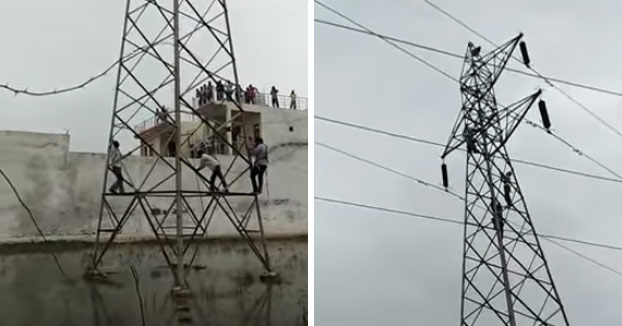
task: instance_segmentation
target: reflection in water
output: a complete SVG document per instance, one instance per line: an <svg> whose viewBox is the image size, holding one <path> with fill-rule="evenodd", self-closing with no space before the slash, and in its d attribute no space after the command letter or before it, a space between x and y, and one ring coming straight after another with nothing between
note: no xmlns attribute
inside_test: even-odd
<svg viewBox="0 0 622 326"><path fill-rule="evenodd" d="M199 257L203 268L192 268L187 279L192 295L179 298L171 294L173 276L168 266L163 265L158 246L136 245L126 245L114 247L103 263L103 270L108 272L105 282L87 282L80 277L85 264L88 260L89 249L66 251L57 254L69 279L64 279L55 268L54 261L45 253L14 253L0 257L0 313L3 317L2 325L34 325L59 326L90 325L99 326L152 325L156 326L183 325L234 325L275 326L306 325L307 299L307 245L305 241L290 241L286 242L268 242L275 268L281 274L281 282L269 285L258 280L262 267L244 243L232 242L209 244Z"/></svg>

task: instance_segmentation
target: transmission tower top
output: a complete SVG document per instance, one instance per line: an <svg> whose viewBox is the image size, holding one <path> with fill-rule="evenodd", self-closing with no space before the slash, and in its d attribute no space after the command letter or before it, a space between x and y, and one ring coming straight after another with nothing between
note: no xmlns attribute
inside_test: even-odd
<svg viewBox="0 0 622 326"><path fill-rule="evenodd" d="M481 48L469 43L466 52L460 80L462 107L442 156L443 158L466 143L467 163L463 268L462 285L461 326L492 325L521 326L534 325L567 326L569 323L530 216L510 158L505 145L529 110L541 94L540 90L506 107L499 105L495 96L494 87L522 36L520 35L484 55ZM530 63L525 43L520 43L524 64ZM447 166L443 163L442 169L444 187L448 186ZM547 115L544 120L546 129L551 125ZM546 111L546 106L540 101L541 113Z"/></svg>

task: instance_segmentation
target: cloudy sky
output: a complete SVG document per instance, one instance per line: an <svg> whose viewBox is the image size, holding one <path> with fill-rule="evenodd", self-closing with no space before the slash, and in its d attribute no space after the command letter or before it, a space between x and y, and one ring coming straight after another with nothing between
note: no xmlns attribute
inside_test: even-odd
<svg viewBox="0 0 622 326"><path fill-rule="evenodd" d="M462 227L448 224L315 201L315 312L318 325L457 325L459 321L462 239ZM315 23L315 114L327 117L445 143L460 107L459 90L457 84L376 38ZM523 31L534 67L543 74L614 90L621 90L622 46L619 41L622 25L619 16L622 6L619 1L467 1L433 0L437 4L499 44ZM523 165L515 165L537 232L620 245L621 219L620 183L598 181ZM457 219L463 216L463 203L453 197L316 145L315 156L315 193L320 196ZM420 0L373 1L325 0L328 4L378 32L462 54L470 40L490 50L488 44ZM543 248L572 325L615 325L622 321L622 277L547 242L543 242ZM577 106L540 80L506 72L496 85L498 101L508 104L542 87L555 132L618 173L622 173L622 137L609 130ZM439 148L366 132L315 120L315 140L338 148L436 184L441 182ZM508 149L512 157L611 177L613 176L535 128L522 124L509 142ZM622 130L622 98L566 86L560 87L616 128ZM570 248L622 272L622 253L570 243L562 243ZM455 192L464 193L465 155L456 152L448 161L451 187ZM460 60L416 49L411 50L457 78L461 67ZM342 19L315 4L315 17L346 24ZM536 109L528 114L530 120L541 121ZM518 62L510 62L511 67L525 70Z"/></svg>
<svg viewBox="0 0 622 326"><path fill-rule="evenodd" d="M33 91L49 90L79 83L102 71L118 58L124 11L126 1L65 0L45 1L0 1L0 19L3 23L0 36L4 44L0 66L0 83ZM261 90L275 85L284 93L288 94L289 89L296 89L299 96L307 96L307 10L308 2L300 0L266 0L262 1L228 1L232 30L240 80L243 85L252 83ZM67 94L43 98L18 96L0 89L0 130L20 130L62 133L68 129L71 135L71 149L78 151L103 151L106 147L112 107L116 69L109 74L82 90Z"/></svg>

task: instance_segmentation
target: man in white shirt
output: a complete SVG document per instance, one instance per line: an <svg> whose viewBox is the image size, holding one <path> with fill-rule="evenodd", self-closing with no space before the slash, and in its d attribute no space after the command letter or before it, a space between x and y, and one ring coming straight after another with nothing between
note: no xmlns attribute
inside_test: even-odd
<svg viewBox="0 0 622 326"><path fill-rule="evenodd" d="M262 192L263 180L263 175L267 169L268 161L268 150L267 145L265 145L262 138L257 137L255 143L256 141L256 146L254 152L254 165L251 171L251 176L253 188L255 192L260 193Z"/></svg>
<svg viewBox="0 0 622 326"><path fill-rule="evenodd" d="M203 168L207 167L212 170L212 174L210 178L211 191L216 193L217 189L215 182L217 177L220 179L225 191L228 192L228 187L224 176L221 171L220 163L217 159L205 153L201 149L197 152L200 158L200 165L198 171L202 170Z"/></svg>
<svg viewBox="0 0 622 326"><path fill-rule="evenodd" d="M120 193L124 193L123 181L122 172L121 161L123 158L119 148L120 146L119 142L115 140L109 151L109 163L111 167L113 173L116 177L116 181L109 190L112 193L117 193L117 189L119 189Z"/></svg>

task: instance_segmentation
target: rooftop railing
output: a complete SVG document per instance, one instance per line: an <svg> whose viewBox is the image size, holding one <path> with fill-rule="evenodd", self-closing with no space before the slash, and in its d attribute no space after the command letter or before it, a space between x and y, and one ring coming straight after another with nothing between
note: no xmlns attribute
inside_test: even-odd
<svg viewBox="0 0 622 326"><path fill-rule="evenodd" d="M159 116L155 116L148 119L139 124L134 126L136 132L140 134L146 130L150 129L164 122L164 116L160 117ZM181 112L181 121L188 121L192 122L201 120L195 115L187 112ZM172 122L173 112L169 111L168 114L169 118L169 122Z"/></svg>
<svg viewBox="0 0 622 326"><path fill-rule="evenodd" d="M163 118L155 116L150 118L135 126L136 133L141 133L158 125L163 122ZM272 100L272 95L267 93L257 92L253 105L261 105L270 107L274 107ZM291 107L292 101L291 96L277 95L278 107L282 109L294 109ZM296 96L295 109L297 110L308 110L308 98ZM182 121L200 121L200 119L190 112L181 112ZM198 102L199 104L198 98L193 98L193 104L195 108L199 107ZM172 110L167 113L171 116Z"/></svg>
<svg viewBox="0 0 622 326"><path fill-rule="evenodd" d="M272 95L268 93L258 92L256 96L254 104L259 105L263 105L272 107ZM290 96L282 95L277 95L277 97L279 108L286 109L290 109L291 107L292 100ZM295 109L300 110L308 110L308 98L304 97L296 96L296 103Z"/></svg>

